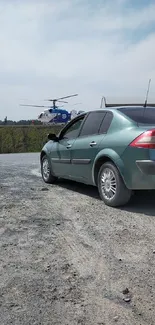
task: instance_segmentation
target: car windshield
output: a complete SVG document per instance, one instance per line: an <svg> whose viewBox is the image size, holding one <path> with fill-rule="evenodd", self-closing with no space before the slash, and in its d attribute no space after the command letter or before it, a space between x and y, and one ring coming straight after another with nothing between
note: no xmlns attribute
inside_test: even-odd
<svg viewBox="0 0 155 325"><path fill-rule="evenodd" d="M146 124L150 125L155 124L155 107L121 107L123 108L119 108L118 110L125 115L135 122L139 124Z"/></svg>

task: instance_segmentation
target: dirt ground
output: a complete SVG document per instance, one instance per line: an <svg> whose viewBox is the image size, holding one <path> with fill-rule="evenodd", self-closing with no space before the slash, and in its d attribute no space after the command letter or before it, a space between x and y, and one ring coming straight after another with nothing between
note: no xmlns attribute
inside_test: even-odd
<svg viewBox="0 0 155 325"><path fill-rule="evenodd" d="M155 219L155 193L146 192L135 195L129 205L122 209L114 209L106 207L99 198L97 189L92 187L65 181L60 181L55 185L46 185L40 177L39 154L17 154L13 155L0 155L0 325L29 325L33 324L40 325L110 325L114 324L125 325L155 325Z"/></svg>

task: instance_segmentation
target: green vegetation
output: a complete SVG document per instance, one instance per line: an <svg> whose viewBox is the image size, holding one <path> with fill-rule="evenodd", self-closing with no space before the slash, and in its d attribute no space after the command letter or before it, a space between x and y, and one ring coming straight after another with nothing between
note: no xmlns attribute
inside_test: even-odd
<svg viewBox="0 0 155 325"><path fill-rule="evenodd" d="M4 120L5 121L0 120L0 126L3 125L8 125L6 126L11 125L18 125L22 126L27 125L42 125L42 123L40 121L36 120L20 120L18 121L8 120L6 116Z"/></svg>
<svg viewBox="0 0 155 325"><path fill-rule="evenodd" d="M22 126L18 125L14 126L7 125L5 126L1 126L0 129L0 153L14 153L35 152L40 152L41 149L48 139L47 138L48 133L53 133L57 134L61 130L61 126L50 126L36 125Z"/></svg>

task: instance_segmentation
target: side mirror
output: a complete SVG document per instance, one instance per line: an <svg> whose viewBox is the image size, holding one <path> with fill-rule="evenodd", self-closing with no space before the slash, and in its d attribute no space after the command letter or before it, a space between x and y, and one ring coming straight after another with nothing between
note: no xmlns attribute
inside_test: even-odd
<svg viewBox="0 0 155 325"><path fill-rule="evenodd" d="M48 139L54 141L58 142L58 138L55 134L51 133L48 134Z"/></svg>

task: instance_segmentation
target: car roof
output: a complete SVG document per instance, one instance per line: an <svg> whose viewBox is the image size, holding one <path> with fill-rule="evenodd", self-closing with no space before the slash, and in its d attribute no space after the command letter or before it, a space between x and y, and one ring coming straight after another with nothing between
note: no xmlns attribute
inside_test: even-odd
<svg viewBox="0 0 155 325"><path fill-rule="evenodd" d="M108 107L103 108L106 110L110 110L108 109L112 110L116 109L114 110L127 109L135 109L140 108L138 109L143 108L145 108L145 106L141 105L122 105L118 106L114 106ZM150 107L154 107L152 106L146 106L146 108Z"/></svg>
<svg viewBox="0 0 155 325"><path fill-rule="evenodd" d="M117 111L124 109L124 110L129 109L138 109L136 108L142 109L147 108L145 109L150 108L154 108L155 110L155 104L149 104L149 106L146 106L146 107L142 105L134 105L130 104L132 105L127 105L121 106L123 105L117 106L112 106L100 108L98 108L91 110L86 111L81 113L76 116L76 118L79 117L84 116L90 113L95 112L104 112L102 111L109 112L107 111L112 112Z"/></svg>
<svg viewBox="0 0 155 325"><path fill-rule="evenodd" d="M145 108L155 108L155 106L151 105L153 106L150 105L145 107L144 105L126 105L122 106L112 107L118 110L121 109L127 109L127 108L131 109L135 109L140 108L138 109L142 108L144 109Z"/></svg>
<svg viewBox="0 0 155 325"><path fill-rule="evenodd" d="M143 105L124 105L116 106L112 106L101 108L99 108L88 112L104 111L111 111L123 109L138 109L136 108L142 109L147 108L145 109L150 108L155 108L155 105L153 104L151 105L147 105L146 107Z"/></svg>

